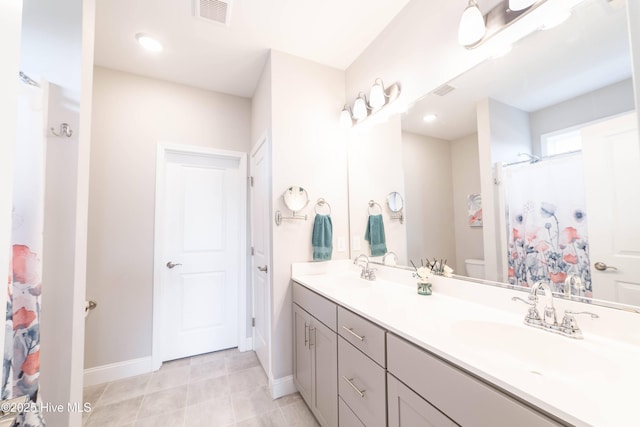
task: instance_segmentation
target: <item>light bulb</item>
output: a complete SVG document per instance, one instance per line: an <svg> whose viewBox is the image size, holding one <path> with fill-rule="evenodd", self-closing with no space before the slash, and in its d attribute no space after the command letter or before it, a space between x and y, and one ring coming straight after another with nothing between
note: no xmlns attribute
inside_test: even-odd
<svg viewBox="0 0 640 427"><path fill-rule="evenodd" d="M475 0L469 0L469 3L462 15L459 27L458 38L459 43L464 46L470 46L480 41L484 36L486 32L486 27L484 18Z"/></svg>
<svg viewBox="0 0 640 427"><path fill-rule="evenodd" d="M383 83L381 79L377 79L372 88L370 92L369 103L372 109L377 109L385 105L386 101L386 95L384 89Z"/></svg>
<svg viewBox="0 0 640 427"><path fill-rule="evenodd" d="M353 120L350 112L347 106L345 105L340 115L340 126L344 128L351 128L353 124Z"/></svg>
<svg viewBox="0 0 640 427"><path fill-rule="evenodd" d="M357 99L355 100L353 108L353 118L356 120L361 120L367 117L367 107L365 98L363 93L360 93Z"/></svg>
<svg viewBox="0 0 640 427"><path fill-rule="evenodd" d="M163 45L156 39L151 36L141 33L136 34L136 38L139 44L144 48L149 51L154 52L161 52L163 49Z"/></svg>
<svg viewBox="0 0 640 427"><path fill-rule="evenodd" d="M528 8L540 0L509 0L509 10L514 11L519 11Z"/></svg>
<svg viewBox="0 0 640 427"><path fill-rule="evenodd" d="M428 114L423 117L423 121L426 123L434 122L437 118L437 115L435 114Z"/></svg>

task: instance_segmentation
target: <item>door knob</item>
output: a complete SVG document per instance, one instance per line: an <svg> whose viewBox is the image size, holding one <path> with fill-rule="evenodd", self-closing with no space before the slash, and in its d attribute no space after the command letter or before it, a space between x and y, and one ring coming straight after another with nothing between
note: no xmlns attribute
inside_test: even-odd
<svg viewBox="0 0 640 427"><path fill-rule="evenodd" d="M181 266L183 264L179 263L174 263L171 261L170 261L166 263L167 268L172 269L177 266Z"/></svg>
<svg viewBox="0 0 640 427"><path fill-rule="evenodd" d="M268 269L267 265L263 266L258 266L257 269L262 272L267 272L268 270Z"/></svg>
<svg viewBox="0 0 640 427"><path fill-rule="evenodd" d="M596 262L594 265L595 269L599 271L604 271L608 269L617 270L617 268L612 266L607 266L605 263L601 262Z"/></svg>

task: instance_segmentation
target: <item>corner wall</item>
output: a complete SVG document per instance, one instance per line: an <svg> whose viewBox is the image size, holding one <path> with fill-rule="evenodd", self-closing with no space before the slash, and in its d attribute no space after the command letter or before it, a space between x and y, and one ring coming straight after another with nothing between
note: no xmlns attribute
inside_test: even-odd
<svg viewBox="0 0 640 427"><path fill-rule="evenodd" d="M159 141L247 152L250 146L251 104L250 99L216 93L103 68L95 67L94 83L93 122L90 180L87 298L98 302L98 307L86 320L85 369L144 358L151 356L154 235L156 146Z"/></svg>
<svg viewBox="0 0 640 427"><path fill-rule="evenodd" d="M271 299L272 303L271 322L271 352L272 373L276 381L291 376L293 364L292 333L292 322L291 263L312 260L311 238L316 200L321 197L331 204L334 241L333 259L348 259L348 232L347 151L345 132L339 128L339 114L344 104L345 84L345 72L272 50L270 61L272 108L272 204L271 221L273 245L272 250L273 269ZM301 214L308 214L308 221L283 221L279 227L272 221L276 210L288 213L281 197L286 188L294 185L306 188L311 202ZM345 239L345 249L342 253L337 250L337 242L339 238Z"/></svg>

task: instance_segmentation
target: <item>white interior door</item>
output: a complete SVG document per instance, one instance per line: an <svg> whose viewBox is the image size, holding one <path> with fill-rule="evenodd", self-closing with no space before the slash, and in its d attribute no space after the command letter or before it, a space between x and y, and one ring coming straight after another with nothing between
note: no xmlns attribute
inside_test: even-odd
<svg viewBox="0 0 640 427"><path fill-rule="evenodd" d="M265 136L251 154L250 166L253 183L251 189L251 243L253 253L251 267L252 292L253 296L254 330L254 349L265 372L269 375L270 317L270 234L269 226L270 214L269 196L270 192L270 178L269 143Z"/></svg>
<svg viewBox="0 0 640 427"><path fill-rule="evenodd" d="M582 130L582 135L588 220L591 269L593 280L593 297L627 304L640 305L640 217L640 146L635 112L586 127Z"/></svg>
<svg viewBox="0 0 640 427"><path fill-rule="evenodd" d="M238 313L240 280L240 223L241 191L240 184L245 178L240 175L238 158L168 152L166 157L164 194L163 257L163 313L164 361L238 346L239 317Z"/></svg>

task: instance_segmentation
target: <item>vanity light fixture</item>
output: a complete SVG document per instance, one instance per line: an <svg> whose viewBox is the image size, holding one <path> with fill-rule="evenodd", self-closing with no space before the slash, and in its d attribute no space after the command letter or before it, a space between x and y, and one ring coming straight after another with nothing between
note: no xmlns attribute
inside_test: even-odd
<svg viewBox="0 0 640 427"><path fill-rule="evenodd" d="M369 101L370 107L375 110L385 105L387 100L388 96L385 92L384 85L382 79L378 78L375 81L370 92Z"/></svg>
<svg viewBox="0 0 640 427"><path fill-rule="evenodd" d="M135 36L137 41L142 47L151 52L161 52L163 49L163 45L155 38L147 34L139 33Z"/></svg>
<svg viewBox="0 0 640 427"><path fill-rule="evenodd" d="M476 0L469 0L467 8L464 11L461 18L458 31L458 40L461 45L466 46L471 46L479 42L484 36L486 32L486 26L484 17L479 8Z"/></svg>
<svg viewBox="0 0 640 427"><path fill-rule="evenodd" d="M508 6L511 11L518 11L523 10L531 6L540 0L509 0Z"/></svg>
<svg viewBox="0 0 640 427"><path fill-rule="evenodd" d="M371 108L368 106L365 94L362 92L360 92L354 103L353 110L353 119L360 121L368 116L368 112Z"/></svg>
<svg viewBox="0 0 640 427"><path fill-rule="evenodd" d="M346 104L340 114L340 126L344 128L351 128L353 125L353 118L350 110L348 106Z"/></svg>
<svg viewBox="0 0 640 427"><path fill-rule="evenodd" d="M377 78L374 83L371 89L369 98L368 100L364 92L360 92L355 100L351 111L346 104L340 114L340 123L342 127L349 128L381 110L394 101L400 96L401 89L399 83L395 83L385 88L382 79Z"/></svg>

